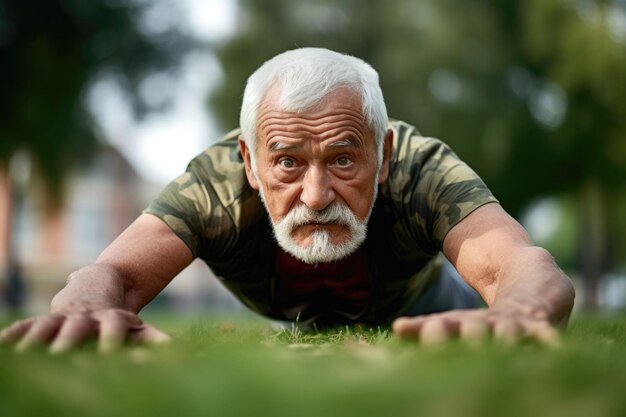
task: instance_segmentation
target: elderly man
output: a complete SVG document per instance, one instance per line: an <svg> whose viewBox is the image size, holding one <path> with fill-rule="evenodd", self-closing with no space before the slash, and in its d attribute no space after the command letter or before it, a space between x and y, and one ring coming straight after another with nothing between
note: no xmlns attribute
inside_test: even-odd
<svg viewBox="0 0 626 417"><path fill-rule="evenodd" d="M306 48L282 53L264 64L248 79L241 111L241 132L235 131L194 159L185 173L166 187L142 215L99 256L95 263L71 274L66 287L53 298L50 315L17 322L0 335L20 349L47 342L55 353L75 347L90 335L98 334L102 350L114 349L126 340L161 341L168 337L135 315L196 257L202 258L229 289L251 309L270 318L320 326L360 323L371 325L391 324L398 335L415 337L425 343L438 343L453 338L475 339L490 335L512 342L528 336L551 344L559 337L554 326L566 323L575 298L572 285L546 250L534 246L525 230L503 210L479 177L442 142L420 136L412 126L388 119L376 71L359 59L322 49ZM489 306L480 309L472 286Z"/></svg>

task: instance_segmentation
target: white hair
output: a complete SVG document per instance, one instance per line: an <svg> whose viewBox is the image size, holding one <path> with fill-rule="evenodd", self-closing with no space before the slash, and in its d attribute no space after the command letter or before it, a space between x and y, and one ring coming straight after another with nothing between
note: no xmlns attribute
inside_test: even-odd
<svg viewBox="0 0 626 417"><path fill-rule="evenodd" d="M275 86L280 87L280 96L278 102L279 110L291 112L305 111L313 108L322 103L324 99L338 88L347 87L357 93L361 98L363 114L376 139L379 168L382 162L383 142L387 130L388 120L387 112L377 72L367 63L355 57L320 48L301 48L282 53L267 61L249 77L244 93L240 116L240 123L243 137L250 152L253 167L256 171L255 161L257 121L257 113L262 102L270 87Z"/></svg>

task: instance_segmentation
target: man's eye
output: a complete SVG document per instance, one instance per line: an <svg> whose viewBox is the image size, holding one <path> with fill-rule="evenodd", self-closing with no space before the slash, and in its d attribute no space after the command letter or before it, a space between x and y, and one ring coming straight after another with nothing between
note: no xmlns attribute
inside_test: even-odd
<svg viewBox="0 0 626 417"><path fill-rule="evenodd" d="M352 161L351 158L344 156L342 157L337 158L336 163L337 165L341 166L345 166L349 165Z"/></svg>
<svg viewBox="0 0 626 417"><path fill-rule="evenodd" d="M292 168L295 166L295 162L291 159L288 158L284 158L279 161L279 163L282 167L287 168Z"/></svg>

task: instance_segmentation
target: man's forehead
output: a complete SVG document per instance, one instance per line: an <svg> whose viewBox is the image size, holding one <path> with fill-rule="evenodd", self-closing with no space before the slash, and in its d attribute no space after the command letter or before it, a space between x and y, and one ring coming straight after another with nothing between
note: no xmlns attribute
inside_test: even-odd
<svg viewBox="0 0 626 417"><path fill-rule="evenodd" d="M348 133L352 132L358 139L338 138L349 141L340 143L344 146L356 145L365 138L370 130L362 111L360 100L357 93L346 87L339 88L331 92L315 107L303 110L293 110L285 109L280 102L280 91L278 87L271 87L259 110L257 121L257 129L260 139L273 149L277 149L279 145L267 143L277 136L287 139L292 135L300 133L322 137L333 136L341 132Z"/></svg>
<svg viewBox="0 0 626 417"><path fill-rule="evenodd" d="M271 151L300 147L307 141L324 143L327 148L364 147L370 138L369 130L361 120L346 113L317 118L301 118L297 114L287 115L273 112L267 114L267 118L263 120L259 126L259 138L264 147Z"/></svg>
<svg viewBox="0 0 626 417"><path fill-rule="evenodd" d="M349 136L342 139L333 140L326 146L331 149L335 148L358 147L363 146L363 142L357 138L353 136ZM290 141L278 140L274 140L267 143L267 147L270 152L272 152L290 149L297 148L301 146L299 143Z"/></svg>

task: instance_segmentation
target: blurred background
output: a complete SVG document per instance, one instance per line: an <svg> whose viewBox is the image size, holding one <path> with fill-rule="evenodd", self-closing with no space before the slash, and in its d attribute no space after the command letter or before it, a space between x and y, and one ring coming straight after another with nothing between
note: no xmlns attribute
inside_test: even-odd
<svg viewBox="0 0 626 417"><path fill-rule="evenodd" d="M378 69L390 116L414 124L425 135L442 138L481 175L507 210L525 225L537 243L548 248L578 287L577 310L626 310L626 4L623 0L187 0L0 0L0 313L42 313L71 271L91 262L141 211L167 182L183 172L190 159L236 125L246 77L267 59L284 50L308 46L324 47L361 57ZM224 291L205 265L196 261L161 294L150 308L173 308L183 311L238 309L240 305Z"/></svg>

